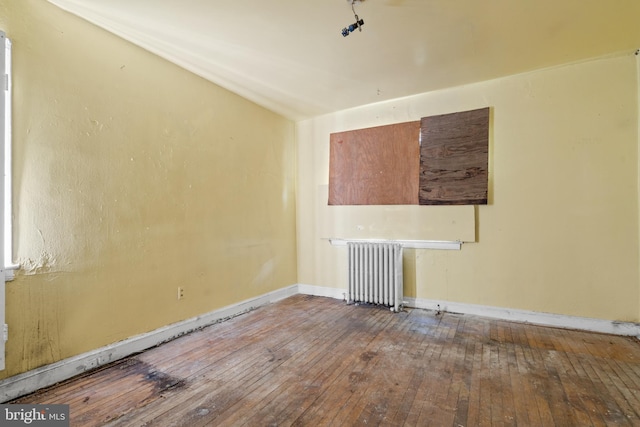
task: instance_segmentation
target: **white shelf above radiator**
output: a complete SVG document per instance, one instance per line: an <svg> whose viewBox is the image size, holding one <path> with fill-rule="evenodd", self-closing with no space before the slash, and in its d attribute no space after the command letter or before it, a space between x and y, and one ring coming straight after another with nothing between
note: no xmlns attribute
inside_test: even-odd
<svg viewBox="0 0 640 427"><path fill-rule="evenodd" d="M396 243L401 244L403 248L422 249L455 250L460 250L462 245L462 241L448 241L426 240L396 240L374 239L350 239L328 238L332 246L346 246L348 242L380 243Z"/></svg>

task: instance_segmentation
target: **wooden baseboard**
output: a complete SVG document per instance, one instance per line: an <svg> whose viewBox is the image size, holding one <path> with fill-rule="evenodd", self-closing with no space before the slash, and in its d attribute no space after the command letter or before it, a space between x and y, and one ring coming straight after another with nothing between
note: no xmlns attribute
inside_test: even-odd
<svg viewBox="0 0 640 427"><path fill-rule="evenodd" d="M431 310L438 310L500 319L504 320L528 323L546 326L580 330L626 336L634 336L640 338L640 323L615 321L556 314L531 311L479 305L459 303L449 301L424 299L404 297L404 305L408 307ZM347 289L337 288L330 288L299 284L299 293L330 297L337 299L346 300Z"/></svg>
<svg viewBox="0 0 640 427"><path fill-rule="evenodd" d="M337 288L332 288L312 285L300 284L298 286L298 293L308 295L328 297L345 301L347 300L347 289Z"/></svg>
<svg viewBox="0 0 640 427"><path fill-rule="evenodd" d="M189 319L176 323L79 355L14 376L0 381L0 402L5 402L54 384L95 368L115 361L147 349L177 337L201 328L238 315L256 308L288 297L299 293L297 284L267 294L232 305Z"/></svg>
<svg viewBox="0 0 640 427"><path fill-rule="evenodd" d="M556 314L479 305L459 303L445 301L411 298L405 297L406 306L423 309L436 310L495 318L510 321L529 323L544 326L557 327L567 329L572 329L626 336L635 336L640 338L640 324L631 322L623 322Z"/></svg>
<svg viewBox="0 0 640 427"><path fill-rule="evenodd" d="M54 384L95 368L139 352L198 329L296 294L303 294L327 297L345 301L347 290L342 288L333 288L311 285L297 284L177 323L173 324L76 356L17 375L0 381L0 402L5 402ZM621 322L503 308L425 299L405 298L405 306L430 310L437 310L495 318L511 321L524 322L541 325L620 335L640 337L640 324L629 322Z"/></svg>

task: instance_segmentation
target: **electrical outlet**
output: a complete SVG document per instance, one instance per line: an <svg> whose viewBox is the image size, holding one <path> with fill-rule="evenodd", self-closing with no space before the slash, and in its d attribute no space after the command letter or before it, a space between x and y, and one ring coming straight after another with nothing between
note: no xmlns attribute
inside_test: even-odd
<svg viewBox="0 0 640 427"><path fill-rule="evenodd" d="M182 287L178 287L177 290L177 299L180 300L184 298L184 288Z"/></svg>

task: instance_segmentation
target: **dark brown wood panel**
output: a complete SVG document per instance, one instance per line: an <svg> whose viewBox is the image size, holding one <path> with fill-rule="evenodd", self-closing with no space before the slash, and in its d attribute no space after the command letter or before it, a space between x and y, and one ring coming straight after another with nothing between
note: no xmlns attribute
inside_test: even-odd
<svg viewBox="0 0 640 427"><path fill-rule="evenodd" d="M420 205L442 205L487 204L488 188L488 157L490 108L426 117L421 119L421 133L419 199Z"/></svg>
<svg viewBox="0 0 640 427"><path fill-rule="evenodd" d="M396 314L371 306L349 306L340 301L327 298L297 295L179 338L145 352L10 403L70 404L71 426L252 426L257 425L300 426L351 425L408 426L511 425L538 426L640 426L640 343L634 338L543 327L466 315L411 309Z"/></svg>
<svg viewBox="0 0 640 427"><path fill-rule="evenodd" d="M420 149L419 145L420 121L416 121L330 134L329 205L389 205L418 204L418 196Z"/></svg>

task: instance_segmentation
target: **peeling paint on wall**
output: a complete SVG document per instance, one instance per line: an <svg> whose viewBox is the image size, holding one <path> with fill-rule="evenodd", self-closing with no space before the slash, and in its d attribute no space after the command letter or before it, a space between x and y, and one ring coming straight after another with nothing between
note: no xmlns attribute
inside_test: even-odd
<svg viewBox="0 0 640 427"><path fill-rule="evenodd" d="M7 370L0 372L0 379L91 350L296 283L295 184L295 139L293 123L55 7L49 2L0 0L0 23L15 42L14 129L14 173L15 259L22 267L7 287L7 319L11 333L7 354ZM175 288L184 288L186 297L178 302ZM58 28L65 28L65 36L60 38Z"/></svg>
<svg viewBox="0 0 640 427"><path fill-rule="evenodd" d="M46 252L42 252L37 259L27 258L19 258L18 263L20 266L19 274L30 275L50 272L55 265L56 261L55 257L51 254Z"/></svg>

